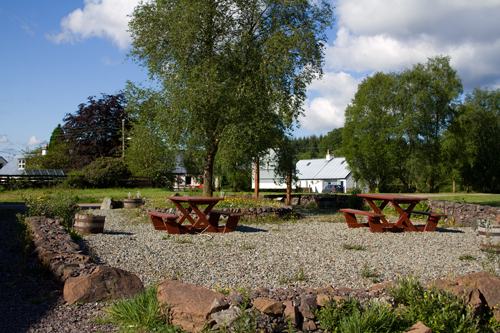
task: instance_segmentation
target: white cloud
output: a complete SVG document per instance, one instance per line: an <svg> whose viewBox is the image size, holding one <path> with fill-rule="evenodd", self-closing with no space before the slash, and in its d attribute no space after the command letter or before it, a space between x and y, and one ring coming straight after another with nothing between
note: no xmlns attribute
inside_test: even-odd
<svg viewBox="0 0 500 333"><path fill-rule="evenodd" d="M4 135L0 135L0 143L5 143L9 142L8 138Z"/></svg>
<svg viewBox="0 0 500 333"><path fill-rule="evenodd" d="M369 72L374 71L399 71L438 55L450 55L452 59L451 64L462 78L466 89L479 85L484 86L500 85L500 63L498 56L500 49L500 0L469 1L465 0L386 0L382 1L366 0L337 0L336 5L337 23L339 27L336 38L326 50L326 68L335 71Z"/></svg>
<svg viewBox="0 0 500 333"><path fill-rule="evenodd" d="M79 40L94 37L105 38L110 40L121 49L125 49L129 46L131 41L129 33L127 32L129 19L128 15L132 14L134 7L138 4L139 0L84 0L85 5L83 9L77 9L62 19L61 24L62 32L55 34L47 35L47 38L55 43L68 42L72 43Z"/></svg>
<svg viewBox="0 0 500 333"><path fill-rule="evenodd" d="M309 87L309 93L316 92L322 95L321 97L312 98L311 100L307 100L304 106L304 117L300 117L299 121L301 126L309 130L331 130L335 128L342 127L344 123L344 112L346 107L354 96L360 81L354 78L349 74L343 72L337 73L329 72L324 74L323 79L314 81Z"/></svg>
<svg viewBox="0 0 500 333"><path fill-rule="evenodd" d="M36 136L31 136L29 140L24 144L27 146L34 146L39 145L42 141L36 138Z"/></svg>

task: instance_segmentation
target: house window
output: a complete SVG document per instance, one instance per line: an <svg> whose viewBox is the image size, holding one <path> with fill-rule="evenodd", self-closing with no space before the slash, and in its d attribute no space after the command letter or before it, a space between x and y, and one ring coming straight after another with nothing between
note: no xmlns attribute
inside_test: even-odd
<svg viewBox="0 0 500 333"><path fill-rule="evenodd" d="M24 170L26 166L26 162L25 159L18 159L18 169L23 170Z"/></svg>

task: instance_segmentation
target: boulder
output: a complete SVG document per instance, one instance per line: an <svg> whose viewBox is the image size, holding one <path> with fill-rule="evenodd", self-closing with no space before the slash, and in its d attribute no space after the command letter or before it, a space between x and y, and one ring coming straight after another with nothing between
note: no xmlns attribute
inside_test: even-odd
<svg viewBox="0 0 500 333"><path fill-rule="evenodd" d="M112 267L98 266L91 274L83 276L71 277L67 279L64 285L63 294L65 301L69 304L95 302L113 299L129 298L142 292L144 288L142 282L136 275L124 270Z"/></svg>
<svg viewBox="0 0 500 333"><path fill-rule="evenodd" d="M283 305L281 302L275 301L265 297L257 297L253 302L253 306L258 310L263 313L270 315L281 315L283 312Z"/></svg>
<svg viewBox="0 0 500 333"><path fill-rule="evenodd" d="M184 283L177 280L163 280L158 283L158 299L161 304L165 304L170 307L169 312L169 322L173 325L178 325L184 330L191 332L199 332L206 326L211 326L214 320L210 317L212 305L215 299L219 299L225 296L222 294L197 285Z"/></svg>
<svg viewBox="0 0 500 333"><path fill-rule="evenodd" d="M464 285L470 287L476 287L480 291L489 307L493 312L494 316L497 321L500 321L500 309L497 304L500 304L500 278L496 277L492 274L488 272L484 272L473 273L458 277L455 281L460 285Z"/></svg>
<svg viewBox="0 0 500 333"><path fill-rule="evenodd" d="M285 318L286 321L290 321L291 323L297 327L300 327L302 317L299 311L297 306L294 305L292 301L285 301L284 303L285 309L283 314Z"/></svg>
<svg viewBox="0 0 500 333"><path fill-rule="evenodd" d="M419 321L407 330L405 333L432 333L432 330L428 327L424 325L421 321Z"/></svg>
<svg viewBox="0 0 500 333"><path fill-rule="evenodd" d="M317 308L318 307L316 299L316 297L312 296L304 296L303 298L302 296L300 303L299 308L298 308L303 317L309 319L315 319L315 315L314 312Z"/></svg>
<svg viewBox="0 0 500 333"><path fill-rule="evenodd" d="M211 314L211 318L216 322L219 327L223 328L227 328L231 326L238 318L240 316L240 312L239 308L233 307L216 313Z"/></svg>

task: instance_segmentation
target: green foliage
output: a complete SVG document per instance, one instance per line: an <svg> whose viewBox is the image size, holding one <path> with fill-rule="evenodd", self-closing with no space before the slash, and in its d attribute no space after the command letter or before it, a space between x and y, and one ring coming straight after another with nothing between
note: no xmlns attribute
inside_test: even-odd
<svg viewBox="0 0 500 333"><path fill-rule="evenodd" d="M464 184L468 190L491 192L500 192L500 180L497 176L500 172L500 163L498 157L500 153L500 148L498 144L500 137L500 89L494 90L475 88L471 94L467 94L464 102L457 111L458 117L453 118L450 126L443 139L443 145L445 149L445 157L449 162L448 169L453 178Z"/></svg>
<svg viewBox="0 0 500 333"><path fill-rule="evenodd" d="M217 2L212 1L194 2L183 0L157 0L143 3L136 7L129 24L132 40L130 56L147 69L152 80L157 80L158 91L137 88L129 84L130 99L145 100L151 97L163 109L154 116L166 135L162 138L175 150L187 149L204 151L204 194L212 196L214 169L217 154L221 154L228 165L233 166L240 156L253 157L276 144L290 131L301 112L307 85L318 75L322 75L323 49L326 38L325 32L333 22L331 7L325 2L311 4L303 0L294 0L286 2L254 0ZM245 154L232 155L233 151Z"/></svg>
<svg viewBox="0 0 500 333"><path fill-rule="evenodd" d="M140 332L149 331L175 333L179 333L184 332L180 329L170 325L164 320L169 317L164 315L166 307L159 304L157 297L157 285L155 284L145 289L141 294L135 296L129 300L125 300L116 303L112 303L105 311L108 315L101 322L108 323L118 327L124 332Z"/></svg>
<svg viewBox="0 0 500 333"><path fill-rule="evenodd" d="M74 170L76 171L71 171L67 173L67 176L62 185L67 188L77 188L81 189L85 188L88 184L86 180L85 173L86 172Z"/></svg>
<svg viewBox="0 0 500 333"><path fill-rule="evenodd" d="M442 135L455 115L452 103L456 101L462 92L461 80L449 64L450 57L433 57L425 64L418 64L400 73L377 73L363 80L359 87L352 104L346 108L346 120L343 132L343 150L354 178L367 184L371 191L387 192L390 186L396 179L401 182L404 192L408 192L412 183L417 184L419 191L427 190L432 193L437 187L445 172L444 162L442 156Z"/></svg>
<svg viewBox="0 0 500 333"><path fill-rule="evenodd" d="M342 247L347 250L366 251L365 250L367 249L364 246L360 245L345 244L344 243Z"/></svg>
<svg viewBox="0 0 500 333"><path fill-rule="evenodd" d="M37 197L20 193L21 197L25 203L28 210L28 216L30 217L35 216L58 217L62 218L62 225L68 230L72 230L74 215L81 209L71 199L72 196L70 192L59 192L59 191L53 194L44 195Z"/></svg>
<svg viewBox="0 0 500 333"><path fill-rule="evenodd" d="M415 277L410 278L398 281L397 287L391 288L390 292L394 298L396 305L404 305L399 311L403 319L409 326L418 321L422 321L427 326L434 332L478 332L479 318L474 318L472 308L468 306L463 297L457 296L451 292L437 288L424 289Z"/></svg>
<svg viewBox="0 0 500 333"><path fill-rule="evenodd" d="M123 160L119 158L101 157L92 162L83 169L85 183L92 187L101 188L118 187L120 179L126 178L131 174Z"/></svg>
<svg viewBox="0 0 500 333"><path fill-rule="evenodd" d="M434 288L426 291L414 276L407 279L399 279L395 287L390 288L390 293L394 298L395 304L394 308L391 304L369 302L362 304L356 299L331 300L325 307L318 310L316 314L322 328L332 332L403 332L420 320L434 332L481 332L479 325L481 318L474 318L471 307L467 305L463 298L445 290L438 290ZM491 314L486 313L483 317L484 328L493 326L490 321Z"/></svg>

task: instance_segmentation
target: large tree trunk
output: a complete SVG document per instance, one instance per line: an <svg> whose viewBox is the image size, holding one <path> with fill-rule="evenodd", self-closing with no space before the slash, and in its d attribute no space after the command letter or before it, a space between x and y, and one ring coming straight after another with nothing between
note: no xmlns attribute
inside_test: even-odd
<svg viewBox="0 0 500 333"><path fill-rule="evenodd" d="M214 148L212 151L208 153L205 159L204 170L203 179L204 177L203 186L203 195L208 197L212 197L214 189L212 179L213 181L213 171L216 153L217 153L218 147Z"/></svg>

